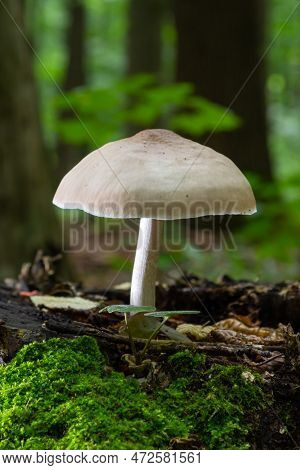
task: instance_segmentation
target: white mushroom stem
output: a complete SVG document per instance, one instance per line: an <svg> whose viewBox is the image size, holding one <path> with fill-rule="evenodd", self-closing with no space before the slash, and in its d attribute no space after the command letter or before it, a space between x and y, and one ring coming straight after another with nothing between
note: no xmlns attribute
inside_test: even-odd
<svg viewBox="0 0 300 470"><path fill-rule="evenodd" d="M155 220L147 218L141 218L140 221L139 235L132 277L131 287L130 304L136 306L151 306L155 307L155 294L156 268L160 247L160 243L163 226L163 221ZM152 336L154 331L158 329L160 322L157 318L145 317L145 314L135 314L130 317L129 322L132 337L139 337L148 338ZM170 327L163 325L161 328L161 332L171 339L184 342L190 341L186 336Z"/></svg>
<svg viewBox="0 0 300 470"><path fill-rule="evenodd" d="M146 218L141 218L140 223L138 241L132 277L131 288L130 304L137 306L155 306L155 293L156 271L156 266L159 253L161 236L163 225L163 221Z"/></svg>

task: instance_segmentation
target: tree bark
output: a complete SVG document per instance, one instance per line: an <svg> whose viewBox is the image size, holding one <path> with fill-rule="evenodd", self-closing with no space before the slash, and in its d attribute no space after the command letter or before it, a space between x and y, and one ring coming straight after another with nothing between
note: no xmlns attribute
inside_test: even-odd
<svg viewBox="0 0 300 470"><path fill-rule="evenodd" d="M0 77L0 152L2 160L0 183L0 204L1 208L0 229L1 234L0 245L1 270L7 275L15 273L19 263L28 257L39 247L46 247L53 239L53 232L54 210L51 205L52 193L50 185L51 178L50 163L45 154L38 110L37 93L33 73L32 52L18 27L23 31L24 27L23 23L24 3L17 0L6 0L0 7L0 51L2 71Z"/></svg>
<svg viewBox="0 0 300 470"><path fill-rule="evenodd" d="M128 74L132 75L140 73L149 73L157 75L159 74L161 62L161 34L162 12L162 0L130 0L129 11L128 49Z"/></svg>
<svg viewBox="0 0 300 470"><path fill-rule="evenodd" d="M68 26L66 36L67 53L68 61L63 86L63 90L67 92L75 88L86 84L85 55L86 10L82 1L78 0L68 3ZM59 166L59 178L61 179L67 171L69 171L84 155L86 149L81 146L75 146L59 140L58 144ZM61 115L61 119L75 118L72 110L66 110Z"/></svg>
<svg viewBox="0 0 300 470"><path fill-rule="evenodd" d="M127 54L128 58L127 71L128 76L139 74L152 74L158 81L161 70L161 62L162 42L161 38L162 16L163 5L162 0L130 0L129 7L128 20L129 24L127 40ZM136 124L127 124L126 129L127 133L133 134L144 129ZM128 103L129 107L135 104L132 98Z"/></svg>
<svg viewBox="0 0 300 470"><path fill-rule="evenodd" d="M178 37L177 76L177 81L187 81L193 83L197 94L226 107L230 107L242 120L241 127L231 132L218 132L217 128L212 136L201 136L201 142L227 155L242 169L257 173L268 180L271 176L271 170L270 159L267 144L267 132L264 87L265 78L264 61L259 62L263 53L265 0L250 0L246 2L235 0L209 2L197 0L173 0L173 6Z"/></svg>

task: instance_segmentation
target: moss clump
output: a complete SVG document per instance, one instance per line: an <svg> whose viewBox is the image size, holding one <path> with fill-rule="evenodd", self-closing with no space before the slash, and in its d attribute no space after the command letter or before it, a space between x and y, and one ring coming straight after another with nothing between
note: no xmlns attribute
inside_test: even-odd
<svg viewBox="0 0 300 470"><path fill-rule="evenodd" d="M249 371L241 366L228 366L214 365L210 368L205 367L205 356L187 351L174 354L169 360L174 379L171 385L165 390L159 393L161 398L170 411L172 410L188 424L193 432L199 435L205 448L210 449L246 449L250 447L249 441L253 429L266 406L262 382L260 375ZM180 402L182 406L178 406Z"/></svg>
<svg viewBox="0 0 300 470"><path fill-rule="evenodd" d="M174 378L185 377L189 379L189 383L197 382L202 377L202 373L206 365L206 355L197 353L197 354L187 350L179 352L169 357L168 361Z"/></svg>
<svg viewBox="0 0 300 470"><path fill-rule="evenodd" d="M33 343L23 348L11 363L0 369L0 449L152 449L167 448L172 437L187 437L190 433L197 434L204 447L210 449L244 449L249 447L252 430L264 409L265 400L260 376L240 366L207 366L205 355L181 352L170 357L168 370L172 371L173 381L166 389L153 391L151 397L142 391L137 380L127 379L120 373L106 374L104 358L94 339L86 337L74 339L53 339L40 343Z"/></svg>
<svg viewBox="0 0 300 470"><path fill-rule="evenodd" d="M33 343L23 348L11 363L0 370L0 448L7 449L145 449L166 447L170 439L176 435L187 435L187 425L171 413L150 400L141 390L136 380L127 380L121 373L113 373L107 377L104 370L104 360L94 339L85 337L71 340L63 339L51 339L42 343Z"/></svg>

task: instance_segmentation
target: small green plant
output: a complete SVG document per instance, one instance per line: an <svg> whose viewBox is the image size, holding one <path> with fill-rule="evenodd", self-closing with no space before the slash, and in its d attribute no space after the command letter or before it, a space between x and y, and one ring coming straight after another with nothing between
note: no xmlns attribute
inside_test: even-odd
<svg viewBox="0 0 300 470"><path fill-rule="evenodd" d="M142 358L144 358L152 340L155 339L159 332L167 321L173 316L182 315L192 315L201 313L198 311L186 311L178 310L176 311L162 311L147 313L144 315L147 317L158 318L162 318L163 320L162 321L153 332L146 342L145 346L140 354L141 354Z"/></svg>
<svg viewBox="0 0 300 470"><path fill-rule="evenodd" d="M155 307L147 306L120 305L111 305L101 309L99 313L105 312L112 313L119 313L124 314L126 326L131 346L131 350L137 364L141 363L140 362L139 355L136 349L131 329L129 323L129 315L138 314L142 314L152 312L155 310Z"/></svg>
<svg viewBox="0 0 300 470"><path fill-rule="evenodd" d="M137 365L141 364L144 359L152 341L156 338L159 332L168 320L171 317L177 315L190 315L199 314L199 311L185 311L181 310L173 311L156 311L156 308L151 306L144 306L122 305L110 305L100 310L100 312L116 313L120 313L124 314L126 326L130 342L132 353L135 359ZM137 315L140 314L145 315L145 317L157 318L161 318L162 320L153 330L151 334L146 341L145 345L142 351L137 351L134 341L134 336L130 324L130 315Z"/></svg>

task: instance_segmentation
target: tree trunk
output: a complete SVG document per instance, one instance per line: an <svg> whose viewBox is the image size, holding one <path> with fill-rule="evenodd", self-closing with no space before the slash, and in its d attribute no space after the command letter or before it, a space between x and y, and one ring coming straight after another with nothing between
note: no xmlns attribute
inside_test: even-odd
<svg viewBox="0 0 300 470"><path fill-rule="evenodd" d="M130 0L129 11L128 51L128 74L131 75L142 73L150 73L156 75L160 73L161 57L161 31L162 9L162 0Z"/></svg>
<svg viewBox="0 0 300 470"><path fill-rule="evenodd" d="M264 18L265 0L250 0L246 1L234 0L209 2L198 0L173 0L173 4L178 38L177 81L189 81L195 85L196 93L224 106L229 107L243 120L240 128L231 132L218 132L218 128L211 136L202 136L201 141L232 158L241 169L258 173L263 177L267 179L271 177L271 169L267 143L266 115L264 90L265 74L263 62L253 71L263 54L264 36Z"/></svg>
<svg viewBox="0 0 300 470"><path fill-rule="evenodd" d="M54 210L51 203L52 193L50 186L51 176L50 166L44 151L40 122L38 112L37 95L33 73L32 60L32 52L18 28L23 31L23 7L24 3L17 0L6 0L0 7L0 51L2 71L0 77L0 152L2 160L0 183L0 205L1 209L0 228L1 235L0 246L1 272L7 275L14 273L20 262L27 258L38 247L44 248L52 240L52 230L54 218Z"/></svg>
<svg viewBox="0 0 300 470"><path fill-rule="evenodd" d="M68 20L69 22L66 35L66 40L68 61L63 86L63 91L69 91L77 87L85 85L86 81L85 64L85 47L86 15L85 7L80 0L69 2L68 13ZM59 180L84 156L85 148L80 147L60 141L58 143L59 167ZM66 110L61 114L61 119L75 118L72 110Z"/></svg>
<svg viewBox="0 0 300 470"><path fill-rule="evenodd" d="M128 20L129 24L127 40L127 54L128 58L127 73L129 76L139 74L151 74L158 79L161 71L161 57L162 47L161 34L163 5L162 0L130 0L129 7ZM144 129L134 124L130 124L125 127L128 134L133 134ZM134 100L130 99L128 106L134 105Z"/></svg>

